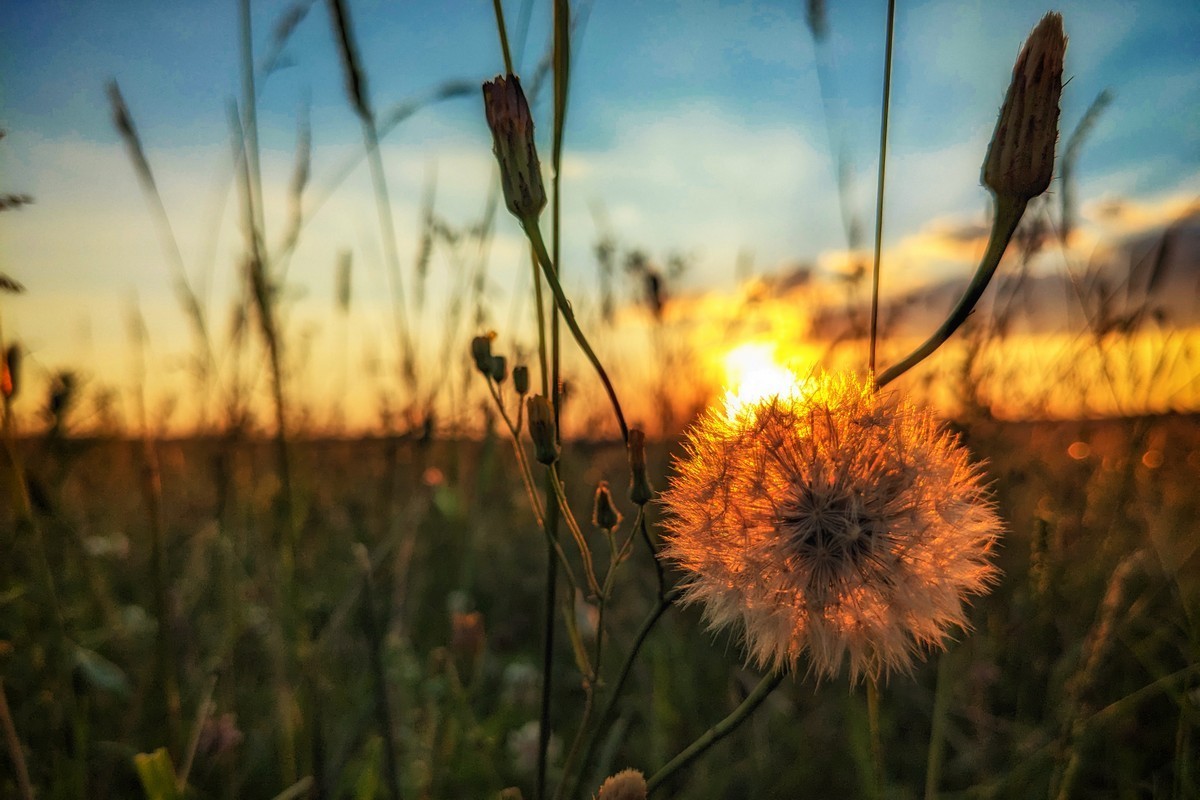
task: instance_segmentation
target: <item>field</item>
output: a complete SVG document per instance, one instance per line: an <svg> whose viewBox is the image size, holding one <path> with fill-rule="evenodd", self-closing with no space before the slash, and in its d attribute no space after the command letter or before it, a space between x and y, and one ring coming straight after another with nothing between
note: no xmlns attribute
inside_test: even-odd
<svg viewBox="0 0 1200 800"><path fill-rule="evenodd" d="M1069 13L915 8L899 20L936 26L937 54L893 56L894 45L930 41L928 28L897 37L895 2L873 28L818 0L784 11L771 4L715 4L762 37L751 58L715 18L615 12L599 21L596 71L579 73L591 3L561 0L443 15L363 3L359 40L348 2L241 3L221 25L148 15L187 37L131 30L149 53L66 116L104 109L105 139L91 152L72 135L68 156L83 170L116 153L161 257L141 251L104 174L58 192L59 226L37 215L34 193L0 194L4 223L30 221L0 273L0 798L596 800L802 798L1200 798L1200 334L1194 301L1200 273L1200 209L1177 153L1135 168L1109 143L1098 148L1118 194L1086 199L1088 147L1117 109L1097 27L1121 28L1082 4ZM218 168L197 169L191 89L203 98L219 68L186 76L152 64L221 34L238 97L224 98L229 146ZM621 74L648 22L716 35L723 60L677 102L649 86L653 57ZM124 288L124 337L90 329L99 283ZM1018 53L1002 84L976 74L984 43ZM807 103L728 136L729 120L795 98L803 79ZM385 109L371 92L395 94L404 59L430 83ZM63 345L64 296L85 306L78 348ZM50 267L64 238L103 275ZM1103 72L1077 72L1066 52L1076 29ZM411 130L430 147L421 191L416 150L394 144ZM1113 125L1140 142L1139 107L1125 106ZM302 98L293 128L267 85ZM195 198L202 177L216 188L204 223ZM876 168L870 203L854 159ZM792 184L824 176L824 198ZM59 57L79 67L78 55L47 34ZM155 85L167 110L143 113ZM793 58L801 32L812 63Z"/></svg>
<svg viewBox="0 0 1200 800"><path fill-rule="evenodd" d="M30 525L5 518L0 656L10 719L26 750L31 780L43 797L133 797L141 791L132 756L168 746L175 761L188 760L191 797L268 797L310 775L323 796L387 797L385 747L394 748L402 797L491 797L508 785L529 788L536 742L526 725L537 720L544 557L537 528L501 438L478 442L298 441L293 450L301 518L291 590L286 598L273 538L275 480L268 442L175 440L153 446L157 469L138 441L47 439L22 441L35 511ZM1001 582L970 611L973 632L879 688L886 797L922 797L929 775L945 797L1191 797L1198 791L1195 702L1200 594L1195 477L1200 461L1200 427L1193 416L1079 423L977 423L962 430L974 454L987 459L1007 531L999 551ZM786 682L754 717L671 785L671 796L703 798L872 796L873 775L864 694L841 679L818 683L799 674ZM726 714L757 682L733 638L706 633L695 608L668 610L638 663L588 771L588 787L626 765L652 771ZM611 674L655 600L655 573L644 550L636 550L619 578L609 653ZM626 484L623 452L610 446L578 447L562 466L579 508L599 480ZM562 640L554 675L558 766L583 700L580 677ZM663 487L677 442L661 442L649 450L653 483ZM3 796L19 796L11 762L0 771ZM58 599L50 596L40 559L44 550ZM379 694L373 670L381 670L387 699ZM384 702L391 738L380 736ZM579 603L585 636L588 606Z"/></svg>

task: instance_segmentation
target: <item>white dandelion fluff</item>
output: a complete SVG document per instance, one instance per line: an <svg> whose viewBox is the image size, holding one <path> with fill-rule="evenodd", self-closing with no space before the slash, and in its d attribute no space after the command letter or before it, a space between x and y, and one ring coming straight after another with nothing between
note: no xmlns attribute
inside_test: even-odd
<svg viewBox="0 0 1200 800"><path fill-rule="evenodd" d="M966 627L965 597L985 592L997 575L989 557L1003 526L986 492L980 468L970 462L966 449L930 415L893 392L879 392L850 373L813 377L793 394L757 402L732 415L711 409L687 434L686 454L662 499L668 511L665 556L686 572L685 601L701 603L712 628L732 627L743 635L752 660L765 667L794 669L805 653L811 673L833 677L847 660L852 681L908 669L923 649L939 646L953 629Z"/></svg>

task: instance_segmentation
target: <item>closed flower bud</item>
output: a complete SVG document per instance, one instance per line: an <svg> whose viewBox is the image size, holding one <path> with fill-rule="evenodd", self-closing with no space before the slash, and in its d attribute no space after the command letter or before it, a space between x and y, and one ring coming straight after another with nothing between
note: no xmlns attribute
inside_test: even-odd
<svg viewBox="0 0 1200 800"><path fill-rule="evenodd" d="M478 370L485 375L490 375L492 372L492 363L491 342L495 335L493 332L488 334L474 337L471 342L471 354Z"/></svg>
<svg viewBox="0 0 1200 800"><path fill-rule="evenodd" d="M1012 77L983 166L982 181L997 195L1027 200L1045 192L1052 177L1060 111L1063 65L1066 44L1061 15L1049 12L1030 35L1017 58Z"/></svg>
<svg viewBox="0 0 1200 800"><path fill-rule="evenodd" d="M541 463L547 465L554 464L558 458L558 449L555 429L554 412L549 400L544 395L534 395L527 398L526 405L529 423L529 432L535 448L535 457Z"/></svg>
<svg viewBox="0 0 1200 800"><path fill-rule="evenodd" d="M503 191L508 209L521 220L535 219L546 204L546 195L542 180L533 134L534 127L528 104L517 77L511 74L483 83L483 92L486 118L493 136L494 152L499 164Z"/></svg>
<svg viewBox="0 0 1200 800"><path fill-rule="evenodd" d="M501 383L507 378L508 374L507 359L503 356L498 355L491 358L491 364L490 375L497 384Z"/></svg>
<svg viewBox="0 0 1200 800"><path fill-rule="evenodd" d="M593 524L600 529L608 531L616 530L623 517L615 506L607 481L601 481L597 487L594 500Z"/></svg>
<svg viewBox="0 0 1200 800"><path fill-rule="evenodd" d="M645 457L645 436L643 431L637 428L633 428L629 430L628 446L628 454L631 473L630 498L633 503L639 506L643 506L653 498L653 490L647 476Z"/></svg>
<svg viewBox="0 0 1200 800"><path fill-rule="evenodd" d="M528 392L530 384L529 381L529 371L527 366L523 365L515 366L512 374L514 387L519 395L524 395Z"/></svg>

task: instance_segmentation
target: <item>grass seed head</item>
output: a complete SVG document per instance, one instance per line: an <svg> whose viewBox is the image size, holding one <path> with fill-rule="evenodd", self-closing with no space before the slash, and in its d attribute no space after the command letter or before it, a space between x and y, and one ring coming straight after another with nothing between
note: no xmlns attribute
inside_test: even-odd
<svg viewBox="0 0 1200 800"><path fill-rule="evenodd" d="M533 134L534 126L529 107L517 76L509 74L483 83L483 94L486 118L493 137L494 153L499 164L503 190L508 210L523 222L535 220L547 203Z"/></svg>
<svg viewBox="0 0 1200 800"><path fill-rule="evenodd" d="M662 500L668 512L664 555L686 573L686 601L702 603L709 624L741 631L753 661L770 668L794 668L803 654L816 675L833 677L848 660L851 681L906 670L923 649L939 646L952 629L966 627L965 597L987 591L996 574L990 555L1002 526L983 485L981 470L969 461L967 450L927 412L850 374L815 377L795 394L763 401L731 420L724 410L710 410L687 434L688 456L677 463L676 474Z"/></svg>
<svg viewBox="0 0 1200 800"><path fill-rule="evenodd" d="M1067 40L1064 34L1061 14L1048 13L1029 36L1016 60L1012 77L985 160L982 172L983 183L999 196L1010 196L1027 200L1046 191L1052 178L1060 112L1059 104L1062 87L1063 64Z"/></svg>

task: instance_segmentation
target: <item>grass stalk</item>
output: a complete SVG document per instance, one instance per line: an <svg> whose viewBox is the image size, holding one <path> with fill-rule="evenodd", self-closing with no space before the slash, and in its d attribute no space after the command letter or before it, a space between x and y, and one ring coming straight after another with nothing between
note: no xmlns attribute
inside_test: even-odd
<svg viewBox="0 0 1200 800"><path fill-rule="evenodd" d="M398 754L387 687L387 680L383 662L384 632L377 610L371 562L365 546L359 544L354 548L362 575L362 623L368 646L373 692L373 705L377 725L384 744L384 767L389 796L395 800L400 799L399 769L397 759Z"/></svg>
<svg viewBox="0 0 1200 800"><path fill-rule="evenodd" d="M886 164L894 38L895 0L889 0L887 12L886 42L879 150L872 283L871 309L869 327L869 373L874 376L876 365L876 348L878 331L879 290L880 280Z"/></svg>
<svg viewBox="0 0 1200 800"><path fill-rule="evenodd" d="M34 796L22 745L17 733L11 714L4 689L3 677L0 677L0 727L3 731L6 744L12 763L21 800L33 800Z"/></svg>

